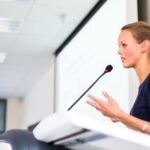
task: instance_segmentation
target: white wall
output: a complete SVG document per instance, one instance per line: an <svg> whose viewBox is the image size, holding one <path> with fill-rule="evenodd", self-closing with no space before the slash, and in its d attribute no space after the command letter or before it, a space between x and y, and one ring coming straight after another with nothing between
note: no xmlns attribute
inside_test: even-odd
<svg viewBox="0 0 150 150"><path fill-rule="evenodd" d="M53 104L54 94L54 58L53 61L50 67L47 71L39 81L31 90L23 99L23 117L22 115L23 120L22 127L25 128L32 124L33 124L39 121L48 115L53 112L53 108L54 102Z"/></svg>

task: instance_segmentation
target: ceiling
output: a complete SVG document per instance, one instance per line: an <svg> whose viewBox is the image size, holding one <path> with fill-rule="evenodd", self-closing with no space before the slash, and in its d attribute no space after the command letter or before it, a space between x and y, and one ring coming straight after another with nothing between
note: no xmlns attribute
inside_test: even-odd
<svg viewBox="0 0 150 150"><path fill-rule="evenodd" d="M23 97L27 93L46 71L50 66L52 62L53 58L53 54L56 50L64 41L77 26L81 21L99 0L0 0L0 20L3 20L7 22L11 21L3 18L12 19L11 23L15 24L15 26L10 28L15 29L12 31L6 31L1 30L2 27L0 26L0 52L6 52L6 60L2 63L0 63L0 98L19 97Z"/></svg>

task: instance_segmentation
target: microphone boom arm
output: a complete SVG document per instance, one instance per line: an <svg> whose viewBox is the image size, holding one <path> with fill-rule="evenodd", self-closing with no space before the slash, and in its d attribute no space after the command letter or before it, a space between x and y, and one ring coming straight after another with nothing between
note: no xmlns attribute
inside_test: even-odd
<svg viewBox="0 0 150 150"><path fill-rule="evenodd" d="M106 73L110 72L113 68L111 65L108 65L105 69L105 71L97 78L93 84L91 84L91 86L84 92L83 93L71 106L67 109L67 111L71 110L74 105L88 92L100 78Z"/></svg>

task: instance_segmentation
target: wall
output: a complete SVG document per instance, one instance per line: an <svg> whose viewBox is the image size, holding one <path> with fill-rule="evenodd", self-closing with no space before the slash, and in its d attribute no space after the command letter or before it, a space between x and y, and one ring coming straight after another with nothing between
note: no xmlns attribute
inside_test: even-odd
<svg viewBox="0 0 150 150"><path fill-rule="evenodd" d="M39 121L48 115L53 112L53 108L54 102L53 104L54 94L54 58L50 67L40 80L30 91L22 100L23 100L23 121L22 126L23 128L27 128L30 125L35 123Z"/></svg>
<svg viewBox="0 0 150 150"><path fill-rule="evenodd" d="M22 115L23 101L19 100L21 99L13 98L11 98L7 100L7 105L6 120L6 130L17 128L21 128L22 126Z"/></svg>

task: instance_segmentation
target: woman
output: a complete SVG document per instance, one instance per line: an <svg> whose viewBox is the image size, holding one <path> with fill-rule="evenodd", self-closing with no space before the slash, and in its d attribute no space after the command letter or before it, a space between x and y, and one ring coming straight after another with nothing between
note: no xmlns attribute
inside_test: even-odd
<svg viewBox="0 0 150 150"><path fill-rule="evenodd" d="M118 42L119 47L118 54L120 55L122 62L124 68L133 68L135 71L138 77L139 81L139 89L137 97L135 102L131 110L130 114L128 114L122 110L120 108L113 98L107 93L103 91L103 95L107 98L107 102L94 96L89 94L88 97L91 99L86 101L88 104L95 108L99 111L105 116L109 117L113 122L117 122L118 121L123 123L128 127L145 133L150 134L150 25L146 23L142 22L136 22L123 26L119 35Z"/></svg>

